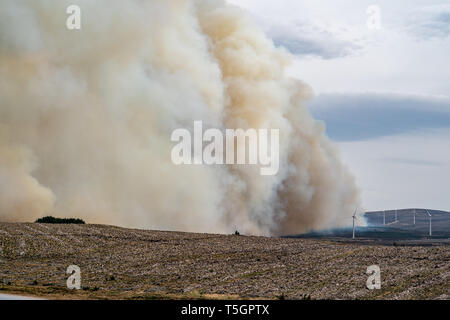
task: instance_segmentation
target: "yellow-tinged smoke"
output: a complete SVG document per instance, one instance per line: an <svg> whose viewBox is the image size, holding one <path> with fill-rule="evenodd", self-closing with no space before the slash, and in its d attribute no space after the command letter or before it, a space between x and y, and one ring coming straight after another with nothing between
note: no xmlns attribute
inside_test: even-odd
<svg viewBox="0 0 450 320"><path fill-rule="evenodd" d="M353 178L339 160L336 150L325 136L323 126L311 117L304 103L310 95L310 89L298 80L287 78L283 73L291 58L287 53L276 48L243 11L218 0L126 0L57 0L2 0L0 15L0 221L29 221L46 214L80 217L90 222L147 228L207 232L231 232L236 229L251 234L284 234L349 224L352 212L359 203L359 195ZM249 166L175 166L171 161L171 132L177 128L192 128L195 119L215 128L280 128L280 170L276 176L261 176L258 168ZM80 5L82 13L82 30L66 29L66 8L73 4Z"/></svg>

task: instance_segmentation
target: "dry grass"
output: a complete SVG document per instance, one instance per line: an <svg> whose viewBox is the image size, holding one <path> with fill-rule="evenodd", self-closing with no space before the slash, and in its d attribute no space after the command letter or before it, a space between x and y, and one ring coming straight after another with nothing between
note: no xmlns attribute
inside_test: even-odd
<svg viewBox="0 0 450 320"><path fill-rule="evenodd" d="M450 299L450 246L404 247L350 244L321 240L273 238L135 230L99 225L68 225L16 224L0 223L0 292L17 293L60 299L225 299L277 298L300 299L310 295L312 299ZM73 291L66 289L66 268L73 263L81 267L83 290ZM382 274L382 290L366 290L366 267L373 264L379 264Z"/></svg>

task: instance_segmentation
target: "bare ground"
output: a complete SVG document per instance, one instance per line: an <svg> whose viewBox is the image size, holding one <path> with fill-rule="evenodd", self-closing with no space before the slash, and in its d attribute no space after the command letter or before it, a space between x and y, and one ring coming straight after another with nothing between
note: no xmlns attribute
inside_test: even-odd
<svg viewBox="0 0 450 320"><path fill-rule="evenodd" d="M349 243L324 239L291 239L136 230L100 225L65 225L0 223L0 293L14 293L60 299L176 299L180 298L197 299L247 299L256 298L279 299L405 299L450 299L450 247L445 245L409 246L393 246L353 242ZM66 285L66 268L71 264L79 265L82 275L82 290L67 290ZM367 290L366 285L366 268L374 263L381 267L382 290Z"/></svg>

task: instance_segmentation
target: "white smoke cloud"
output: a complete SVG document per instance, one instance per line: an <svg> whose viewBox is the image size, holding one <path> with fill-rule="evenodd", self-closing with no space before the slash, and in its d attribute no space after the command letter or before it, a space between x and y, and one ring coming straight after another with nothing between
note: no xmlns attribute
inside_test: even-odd
<svg viewBox="0 0 450 320"><path fill-rule="evenodd" d="M236 229L246 233L267 235L304 232L308 230L349 224L352 212L359 203L359 193L353 178L339 160L337 151L325 136L323 125L311 117L304 103L310 96L310 90L303 82L285 77L284 70L291 58L275 46L242 10L218 0L90 1L3 0L0 22L0 219L8 221L29 221L45 214L80 217L92 222L146 228L208 232L230 232ZM178 127L192 128L194 120L202 120L207 126L219 128L253 128L280 129L280 172L275 176L260 176L259 168L246 166L175 166L171 161L171 132ZM65 9L72 4L80 5L82 12L82 30L67 31Z"/></svg>

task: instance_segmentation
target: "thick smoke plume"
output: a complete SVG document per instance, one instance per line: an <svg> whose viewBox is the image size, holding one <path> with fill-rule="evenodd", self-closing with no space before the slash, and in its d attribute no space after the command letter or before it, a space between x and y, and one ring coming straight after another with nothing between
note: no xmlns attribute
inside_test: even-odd
<svg viewBox="0 0 450 320"><path fill-rule="evenodd" d="M229 233L237 229L248 234L276 235L297 233L320 228L348 225L355 207L359 205L359 195L353 178L339 160L338 153L324 134L324 126L312 118L305 104L311 94L307 85L285 76L284 70L291 60L287 53L278 49L255 25L244 11L215 0L86 1L2 0L0 14L0 221L29 221L48 214L65 217L79 217L91 222L143 228ZM260 176L259 168L251 166L175 166L170 159L173 142L169 141L173 129L192 128L195 120L202 120L206 126L218 128L280 128L280 170L276 176ZM82 30L66 29L66 7L78 4L82 11Z"/></svg>

